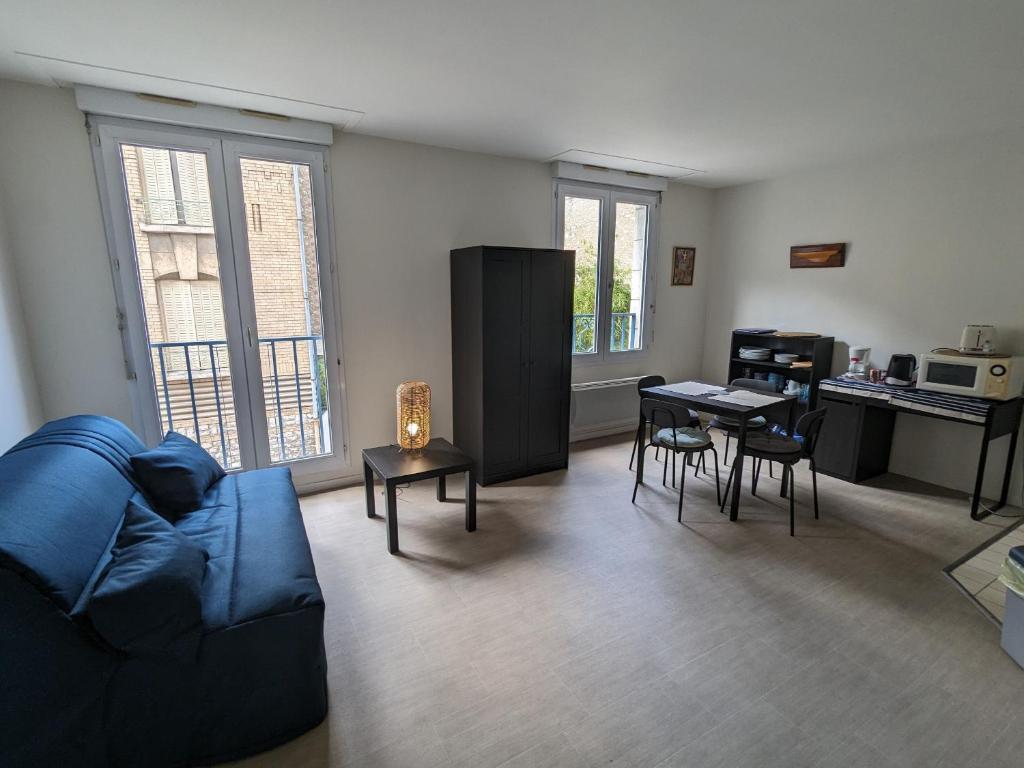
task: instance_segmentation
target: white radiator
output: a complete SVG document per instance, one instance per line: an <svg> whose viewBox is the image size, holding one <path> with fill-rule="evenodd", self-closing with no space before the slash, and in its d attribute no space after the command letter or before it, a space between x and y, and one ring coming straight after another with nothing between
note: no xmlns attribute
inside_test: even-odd
<svg viewBox="0 0 1024 768"><path fill-rule="evenodd" d="M570 441L576 441L636 430L639 409L639 399L636 386L641 376L573 384L571 398Z"/></svg>

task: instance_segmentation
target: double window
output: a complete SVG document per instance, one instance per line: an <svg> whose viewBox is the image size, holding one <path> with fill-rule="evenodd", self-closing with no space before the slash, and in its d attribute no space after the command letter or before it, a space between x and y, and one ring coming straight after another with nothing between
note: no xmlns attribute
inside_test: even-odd
<svg viewBox="0 0 1024 768"><path fill-rule="evenodd" d="M658 194L558 182L555 189L556 211L556 247L576 250L572 348L575 361L613 361L642 352L650 345L653 308L655 271L652 257L658 206Z"/></svg>

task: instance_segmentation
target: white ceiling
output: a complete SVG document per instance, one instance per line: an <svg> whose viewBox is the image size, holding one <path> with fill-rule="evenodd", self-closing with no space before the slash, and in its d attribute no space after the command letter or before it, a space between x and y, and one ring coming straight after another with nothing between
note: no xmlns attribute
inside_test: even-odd
<svg viewBox="0 0 1024 768"><path fill-rule="evenodd" d="M44 82L80 82L284 113L332 122L354 132L543 161L572 150L613 156L703 171L686 181L716 186L779 175L799 168L866 155L913 142L1024 126L1024 3L1019 0L523 0L130 0L0 0L0 76Z"/></svg>

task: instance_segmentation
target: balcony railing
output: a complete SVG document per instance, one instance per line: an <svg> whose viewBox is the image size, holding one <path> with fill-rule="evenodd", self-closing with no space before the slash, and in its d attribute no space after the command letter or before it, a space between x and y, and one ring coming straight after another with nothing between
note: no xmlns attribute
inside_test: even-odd
<svg viewBox="0 0 1024 768"><path fill-rule="evenodd" d="M611 336L610 351L628 351L636 348L637 320L637 313L612 313ZM575 314L573 318L573 333L572 348L574 354L582 354L596 352L595 339L596 316L591 314Z"/></svg>
<svg viewBox="0 0 1024 768"><path fill-rule="evenodd" d="M209 227L213 225L211 205L208 201L198 201L180 200L172 198L150 198L143 199L143 210L146 224L165 225L184 225Z"/></svg>
<svg viewBox="0 0 1024 768"><path fill-rule="evenodd" d="M179 431L197 441L218 458L225 467L236 468L241 465L235 420L235 410L228 363L228 349L226 340L201 340L189 342L164 342L150 344L161 419L165 430ZM327 408L323 337L317 335L260 338L259 346L272 461L277 462L322 455L330 449L322 420Z"/></svg>

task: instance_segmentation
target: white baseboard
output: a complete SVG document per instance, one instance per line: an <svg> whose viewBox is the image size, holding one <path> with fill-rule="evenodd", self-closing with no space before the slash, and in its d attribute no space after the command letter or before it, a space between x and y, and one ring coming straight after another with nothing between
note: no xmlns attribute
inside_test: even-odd
<svg viewBox="0 0 1024 768"><path fill-rule="evenodd" d="M583 428L570 428L570 442L574 442L612 435L635 432L637 425L636 417L633 418L589 425Z"/></svg>

